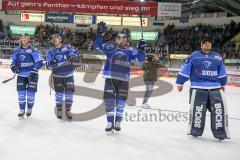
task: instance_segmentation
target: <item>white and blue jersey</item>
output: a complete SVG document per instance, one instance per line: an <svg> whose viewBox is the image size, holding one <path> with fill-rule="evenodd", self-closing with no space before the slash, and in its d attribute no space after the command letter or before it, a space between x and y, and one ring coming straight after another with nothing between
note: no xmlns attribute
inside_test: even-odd
<svg viewBox="0 0 240 160"><path fill-rule="evenodd" d="M78 56L79 54L79 52L72 48L68 45L62 45L62 47L60 48L51 47L48 51L46 57L46 66L47 68L52 70L53 74L53 76L58 77L68 77L72 76L74 71L74 67L73 63L68 63L65 65L61 65L64 63L68 61L67 58L68 55L74 54ZM54 67L52 67L48 64L50 64L50 61L54 61L58 64Z"/></svg>
<svg viewBox="0 0 240 160"><path fill-rule="evenodd" d="M11 68L13 67L17 67L19 70L18 75L22 77L29 77L31 71L35 70L39 70L42 67L43 63L43 59L40 53L37 49L32 46L28 46L27 48L20 47L13 51L12 59Z"/></svg>
<svg viewBox="0 0 240 160"><path fill-rule="evenodd" d="M97 35L95 43L95 48L101 52L104 52L106 55L106 60L103 71L104 78L109 78L127 81L130 79L130 64L132 61L143 62L145 58L145 54L143 51L137 50L133 48L120 48L113 42L103 43L103 36L99 35Z"/></svg>
<svg viewBox="0 0 240 160"><path fill-rule="evenodd" d="M183 85L184 83L190 79L191 87L191 88L208 89L214 89L221 88L221 86L225 86L227 82L227 76L225 67L222 56L218 53L213 51L208 54L205 54L201 51L195 51L189 56L184 65L182 69L179 73L177 77L176 83L179 85Z"/></svg>

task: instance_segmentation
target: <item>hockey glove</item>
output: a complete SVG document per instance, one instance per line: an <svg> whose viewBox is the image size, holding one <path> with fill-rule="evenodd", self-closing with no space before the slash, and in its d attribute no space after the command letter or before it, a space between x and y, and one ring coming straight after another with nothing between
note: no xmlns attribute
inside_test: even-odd
<svg viewBox="0 0 240 160"><path fill-rule="evenodd" d="M97 34L103 35L107 30L107 28L106 23L102 22L101 22L97 24Z"/></svg>
<svg viewBox="0 0 240 160"><path fill-rule="evenodd" d="M36 82L38 78L38 70L35 68L33 68L31 72L30 70L29 81L32 82Z"/></svg>
<svg viewBox="0 0 240 160"><path fill-rule="evenodd" d="M137 47L137 49L143 51L145 51L146 46L147 48L147 44L146 40L142 39L138 42Z"/></svg>
<svg viewBox="0 0 240 160"><path fill-rule="evenodd" d="M14 74L15 74L19 73L20 70L19 69L16 65L11 65L11 69Z"/></svg>

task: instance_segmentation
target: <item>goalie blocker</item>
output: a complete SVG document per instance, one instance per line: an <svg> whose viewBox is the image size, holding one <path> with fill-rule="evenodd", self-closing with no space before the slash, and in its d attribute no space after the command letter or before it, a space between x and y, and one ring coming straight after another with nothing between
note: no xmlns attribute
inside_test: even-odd
<svg viewBox="0 0 240 160"><path fill-rule="evenodd" d="M197 137L202 135L204 130L205 124L206 112L208 109L210 113L211 125L211 129L213 134L216 139L222 140L226 139L230 139L230 137L228 129L228 113L226 103L226 101L223 94L223 91L219 89L205 90L207 89L191 89L190 92L190 107L190 114L189 127L188 134Z"/></svg>

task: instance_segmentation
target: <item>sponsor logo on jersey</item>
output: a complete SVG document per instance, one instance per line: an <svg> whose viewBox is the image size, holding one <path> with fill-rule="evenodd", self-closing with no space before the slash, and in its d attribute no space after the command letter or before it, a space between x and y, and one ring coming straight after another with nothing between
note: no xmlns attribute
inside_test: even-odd
<svg viewBox="0 0 240 160"><path fill-rule="evenodd" d="M32 50L30 49L26 49L26 51L24 52L28 53L32 53Z"/></svg>
<svg viewBox="0 0 240 160"><path fill-rule="evenodd" d="M60 50L63 52L64 52L68 50L68 49L69 48L65 47Z"/></svg>
<svg viewBox="0 0 240 160"><path fill-rule="evenodd" d="M130 67L130 63L126 61L117 60L116 59L114 64L127 67Z"/></svg>
<svg viewBox="0 0 240 160"><path fill-rule="evenodd" d="M207 61L203 61L204 66L207 68L209 68L212 63L213 62Z"/></svg>
<svg viewBox="0 0 240 160"><path fill-rule="evenodd" d="M21 63L21 67L28 67L34 65L34 63L32 62L28 62L30 63Z"/></svg>
<svg viewBox="0 0 240 160"><path fill-rule="evenodd" d="M210 77L218 76L218 72L217 71L207 70L202 70L202 75L205 76L212 76Z"/></svg>

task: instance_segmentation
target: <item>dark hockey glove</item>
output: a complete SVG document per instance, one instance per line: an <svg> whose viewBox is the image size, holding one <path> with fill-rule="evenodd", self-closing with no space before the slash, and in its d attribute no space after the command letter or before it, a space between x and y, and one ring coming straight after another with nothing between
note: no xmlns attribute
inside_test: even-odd
<svg viewBox="0 0 240 160"><path fill-rule="evenodd" d="M58 64L56 60L52 60L48 62L47 63L47 67L52 68L54 68L58 66Z"/></svg>
<svg viewBox="0 0 240 160"><path fill-rule="evenodd" d="M143 51L145 51L146 46L147 48L147 44L146 40L142 39L138 42L137 47L137 49Z"/></svg>
<svg viewBox="0 0 240 160"><path fill-rule="evenodd" d="M71 55L67 55L67 59L69 62L73 62L73 61L77 60L78 56L74 54L69 54Z"/></svg>
<svg viewBox="0 0 240 160"><path fill-rule="evenodd" d="M106 23L102 22L101 22L97 24L97 34L103 35L103 32L104 34L107 30L107 28Z"/></svg>
<svg viewBox="0 0 240 160"><path fill-rule="evenodd" d="M19 69L16 65L11 65L11 68L12 72L16 74L19 73L20 70Z"/></svg>
<svg viewBox="0 0 240 160"><path fill-rule="evenodd" d="M29 81L32 82L37 82L38 76L38 70L35 68L33 68L31 72L30 70Z"/></svg>

